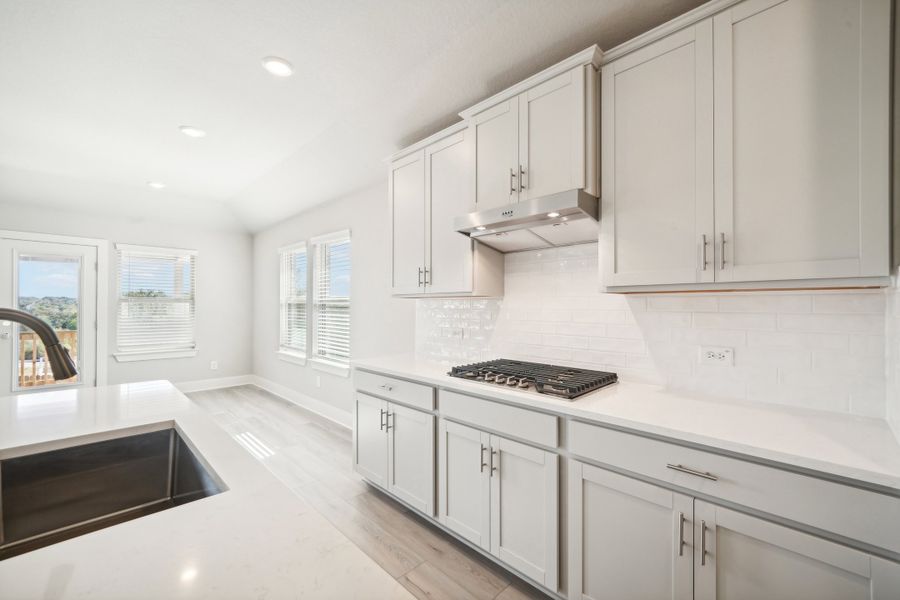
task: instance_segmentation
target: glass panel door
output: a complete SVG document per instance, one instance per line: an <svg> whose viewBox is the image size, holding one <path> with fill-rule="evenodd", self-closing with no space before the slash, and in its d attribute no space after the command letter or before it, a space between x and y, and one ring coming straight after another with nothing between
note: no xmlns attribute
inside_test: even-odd
<svg viewBox="0 0 900 600"><path fill-rule="evenodd" d="M40 318L49 324L76 363L79 374L72 378L59 381L54 380L43 343L31 329L14 322L0 322L0 395L58 386L94 385L96 378L96 247L10 239L1 239L0 244L0 305L17 308Z"/></svg>

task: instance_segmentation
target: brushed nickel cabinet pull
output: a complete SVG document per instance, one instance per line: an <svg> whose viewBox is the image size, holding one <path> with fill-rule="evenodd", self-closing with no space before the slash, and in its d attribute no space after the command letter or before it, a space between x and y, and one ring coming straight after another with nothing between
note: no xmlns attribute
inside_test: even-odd
<svg viewBox="0 0 900 600"><path fill-rule="evenodd" d="M701 259L702 263L701 271L706 271L708 267L708 258L707 254L708 242L706 234L702 234L702 255Z"/></svg>
<svg viewBox="0 0 900 600"><path fill-rule="evenodd" d="M517 191L515 182L516 174L514 169L510 167L509 174L510 196Z"/></svg>
<svg viewBox="0 0 900 600"><path fill-rule="evenodd" d="M666 467L670 469L699 477L713 481L717 481L718 477L708 472L700 471L686 467L680 464L667 464Z"/></svg>
<svg viewBox="0 0 900 600"><path fill-rule="evenodd" d="M423 269L421 268L422 267L418 268L418 287L419 287L423 286L422 277L423 273Z"/></svg>
<svg viewBox="0 0 900 600"><path fill-rule="evenodd" d="M524 191L525 187L526 187L524 182L525 172L521 165L519 165L519 191Z"/></svg>
<svg viewBox="0 0 900 600"><path fill-rule="evenodd" d="M686 519L683 512L679 512L679 548L678 555L683 557L684 548L686 544L684 540L684 528Z"/></svg>
<svg viewBox="0 0 900 600"><path fill-rule="evenodd" d="M484 451L485 453L486 447L482 444L481 443L480 450L480 472L483 473L484 469L484 468L488 466L485 460Z"/></svg>
<svg viewBox="0 0 900 600"><path fill-rule="evenodd" d="M707 553L706 546L706 526L705 521L701 521L701 566L705 566L706 562L706 557Z"/></svg>
<svg viewBox="0 0 900 600"><path fill-rule="evenodd" d="M498 451L497 451L492 448L490 452L491 452L490 467L491 471L491 475L493 478L493 473L496 472L500 473L499 472L499 466L495 466L494 461L494 456L498 454Z"/></svg>
<svg viewBox="0 0 900 600"><path fill-rule="evenodd" d="M720 265L720 269L725 269L726 263L725 254L726 240L725 233L721 233L721 252Z"/></svg>
<svg viewBox="0 0 900 600"><path fill-rule="evenodd" d="M393 427L390 423L390 419L395 416L395 413L393 413L385 412L385 429L386 431L392 428Z"/></svg>
<svg viewBox="0 0 900 600"><path fill-rule="evenodd" d="M429 277L430 271L430 269L426 268L425 268L423 272L424 272L424 277L423 286L426 286L431 285L431 281Z"/></svg>
<svg viewBox="0 0 900 600"><path fill-rule="evenodd" d="M385 419L384 417L386 413L386 411L382 409L380 409L380 430L384 432L385 423Z"/></svg>

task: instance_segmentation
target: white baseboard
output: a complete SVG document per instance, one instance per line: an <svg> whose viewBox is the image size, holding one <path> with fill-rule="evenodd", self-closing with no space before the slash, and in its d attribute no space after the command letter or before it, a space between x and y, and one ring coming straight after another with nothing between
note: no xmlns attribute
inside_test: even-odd
<svg viewBox="0 0 900 600"><path fill-rule="evenodd" d="M250 384L254 383L252 375L240 375L227 377L210 379L181 382L174 382L173 385L179 390L184 393L209 390Z"/></svg>
<svg viewBox="0 0 900 600"><path fill-rule="evenodd" d="M352 427L352 414L309 396L282 385L256 375L250 375L250 383L301 407L349 429Z"/></svg>

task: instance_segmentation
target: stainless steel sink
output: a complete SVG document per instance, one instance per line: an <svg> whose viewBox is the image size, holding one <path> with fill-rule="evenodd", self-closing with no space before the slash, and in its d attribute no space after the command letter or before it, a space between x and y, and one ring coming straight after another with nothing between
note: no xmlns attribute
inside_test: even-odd
<svg viewBox="0 0 900 600"><path fill-rule="evenodd" d="M0 460L0 560L119 523L164 510L220 493L226 487L201 461L178 431L171 427L160 430Z"/></svg>

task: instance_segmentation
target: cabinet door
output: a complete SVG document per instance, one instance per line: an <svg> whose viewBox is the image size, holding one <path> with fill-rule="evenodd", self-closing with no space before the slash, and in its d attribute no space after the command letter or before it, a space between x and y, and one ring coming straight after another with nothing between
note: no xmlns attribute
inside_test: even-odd
<svg viewBox="0 0 900 600"><path fill-rule="evenodd" d="M419 151L393 162L390 167L389 194L391 203L392 247L392 290L394 294L422 293L425 247L425 206L424 153Z"/></svg>
<svg viewBox="0 0 900 600"><path fill-rule="evenodd" d="M596 84L595 73L592 67L579 66L519 95L519 163L521 170L519 174L519 200L531 199L571 189L588 188L586 164L586 140L589 133L587 123L586 87Z"/></svg>
<svg viewBox="0 0 900 600"><path fill-rule="evenodd" d="M900 565L779 525L695 499L695 599L700 600L726 599L733 600L840 600L896 600L900 591Z"/></svg>
<svg viewBox="0 0 900 600"><path fill-rule="evenodd" d="M468 130L463 130L435 143L425 149L425 175L428 233L426 259L428 274L425 291L429 293L464 293L473 291L473 241L468 237L457 232L454 226L454 219L475 210L473 172L474 174L472 132Z"/></svg>
<svg viewBox="0 0 900 600"><path fill-rule="evenodd" d="M480 113L472 117L470 128L474 134L476 147L475 174L476 205L478 211L499 207L518 200L518 98L512 98Z"/></svg>
<svg viewBox="0 0 900 600"><path fill-rule="evenodd" d="M490 475L488 465L490 440L488 435L475 429L440 419L439 457L439 521L447 527L466 539L486 550L490 551Z"/></svg>
<svg viewBox="0 0 900 600"><path fill-rule="evenodd" d="M491 503L490 518L490 552L499 559L552 591L556 591L558 584L558 518L558 455L497 436L490 436Z"/></svg>
<svg viewBox="0 0 900 600"><path fill-rule="evenodd" d="M387 409L386 428L388 432L388 453L389 461L387 490L417 509L430 516L434 516L434 489L435 485L434 472L434 417L430 414L395 404L389 403Z"/></svg>
<svg viewBox="0 0 900 600"><path fill-rule="evenodd" d="M385 425L387 406L387 402L362 393L356 392L356 398L354 416L354 467L359 474L380 486L387 487L388 464L388 449Z"/></svg>
<svg viewBox="0 0 900 600"><path fill-rule="evenodd" d="M714 16L715 74L715 165L717 253L717 281L744 281L889 275L889 203L890 0L747 0Z"/></svg>
<svg viewBox="0 0 900 600"><path fill-rule="evenodd" d="M606 286L713 282L713 251L714 222L713 201L712 25L707 19L605 66L602 72L602 197L601 240Z"/></svg>
<svg viewBox="0 0 900 600"><path fill-rule="evenodd" d="M689 600L692 596L692 561L693 551L692 498L570 459L569 463L569 597L574 600L639 600L648 599Z"/></svg>

